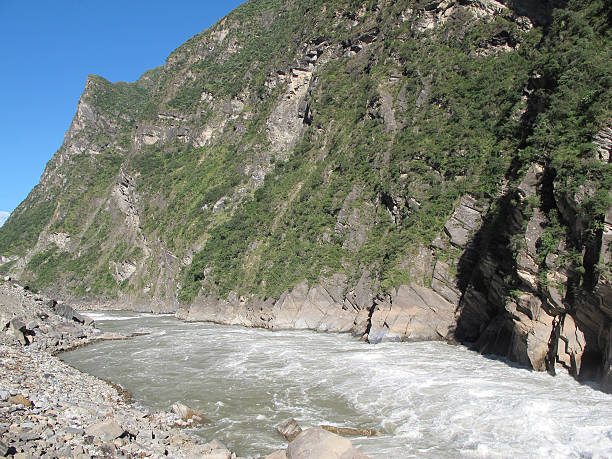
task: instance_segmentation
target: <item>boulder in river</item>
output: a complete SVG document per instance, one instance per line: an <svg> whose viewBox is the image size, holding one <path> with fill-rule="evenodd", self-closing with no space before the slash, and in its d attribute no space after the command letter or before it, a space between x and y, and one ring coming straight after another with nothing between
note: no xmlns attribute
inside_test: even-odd
<svg viewBox="0 0 612 459"><path fill-rule="evenodd" d="M293 441L302 431L301 427L299 426L297 422L294 418L290 418L277 427L277 431L289 442Z"/></svg>
<svg viewBox="0 0 612 459"><path fill-rule="evenodd" d="M212 423L212 421L204 416L202 412L191 408L179 402L177 402L172 405L172 411L180 417L184 421L189 423L200 424L205 424Z"/></svg>
<svg viewBox="0 0 612 459"><path fill-rule="evenodd" d="M289 445L286 452L287 459L369 459L363 454L352 445L351 441L347 439L317 427L304 430Z"/></svg>

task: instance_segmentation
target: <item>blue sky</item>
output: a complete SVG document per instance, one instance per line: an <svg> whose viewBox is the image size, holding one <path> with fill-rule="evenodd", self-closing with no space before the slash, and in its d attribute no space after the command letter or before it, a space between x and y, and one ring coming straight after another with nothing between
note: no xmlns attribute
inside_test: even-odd
<svg viewBox="0 0 612 459"><path fill-rule="evenodd" d="M240 4L243 0L208 1L186 0L165 1L151 0L107 0L100 2L77 0L0 0L0 54L2 61L0 82L0 226L6 217L27 195L38 182L46 164L60 146L74 114L88 74L99 74L111 81L134 81L148 69L162 65L170 52L192 36L207 28Z"/></svg>

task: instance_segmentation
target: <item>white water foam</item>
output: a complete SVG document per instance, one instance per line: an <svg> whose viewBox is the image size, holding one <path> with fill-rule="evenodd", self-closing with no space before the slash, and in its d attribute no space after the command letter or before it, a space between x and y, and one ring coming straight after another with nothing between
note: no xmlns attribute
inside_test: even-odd
<svg viewBox="0 0 612 459"><path fill-rule="evenodd" d="M379 437L353 439L353 443L372 458L541 457L612 457L612 397L575 381L565 373L554 377L483 357L462 347L436 343L388 343L369 345L344 335L291 331L274 332L206 324L182 323L170 317L158 317L128 314L123 322L115 318L101 323L102 330L129 333L135 329L152 333L126 341L107 342L65 354L65 358L77 367L120 383L145 405L165 411L176 399L199 409L214 419L216 423L197 432L207 439L217 438L241 455L264 455L287 445L275 432L275 426L294 416L304 426L328 424L377 429L384 434Z"/></svg>

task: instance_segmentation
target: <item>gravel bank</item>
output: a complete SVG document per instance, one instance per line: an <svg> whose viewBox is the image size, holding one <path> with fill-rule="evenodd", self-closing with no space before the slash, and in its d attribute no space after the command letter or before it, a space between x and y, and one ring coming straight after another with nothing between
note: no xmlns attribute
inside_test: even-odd
<svg viewBox="0 0 612 459"><path fill-rule="evenodd" d="M13 283L0 281L0 400L0 457L30 458L40 457L63 458L116 457L196 457L229 459L237 457L216 440L206 444L175 425L182 422L178 415L173 413L149 413L130 403L123 394L110 384L72 368L53 354L100 339L121 339L122 337L104 335L96 329L92 321L69 307L32 293Z"/></svg>

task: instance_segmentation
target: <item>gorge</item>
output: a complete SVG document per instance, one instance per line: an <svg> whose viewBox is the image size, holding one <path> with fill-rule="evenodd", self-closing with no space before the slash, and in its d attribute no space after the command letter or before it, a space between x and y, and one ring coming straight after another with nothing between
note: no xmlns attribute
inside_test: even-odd
<svg viewBox="0 0 612 459"><path fill-rule="evenodd" d="M162 67L147 71L135 83L113 82L90 74L68 133L37 185L0 229L0 273L81 309L113 309L176 314L179 319L270 329L301 338L286 329L348 332L393 354L392 341L468 343L473 349L537 371L562 372L612 393L612 187L611 28L612 6L606 1L438 0L432 1L348 0L250 0L173 52ZM409 348L428 357L442 343L411 344ZM348 337L316 338L342 348ZM567 391L585 391L562 378Z"/></svg>

